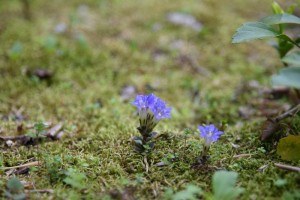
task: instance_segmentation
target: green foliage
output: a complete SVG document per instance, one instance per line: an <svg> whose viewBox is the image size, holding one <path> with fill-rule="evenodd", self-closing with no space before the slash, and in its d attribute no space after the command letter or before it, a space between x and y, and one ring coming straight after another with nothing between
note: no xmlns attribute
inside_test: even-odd
<svg viewBox="0 0 300 200"><path fill-rule="evenodd" d="M15 177L14 177L10 179L9 179L7 183L7 190L5 190L5 195L8 199L17 200L22 200L26 198L26 196L23 192L24 188L23 184Z"/></svg>
<svg viewBox="0 0 300 200"><path fill-rule="evenodd" d="M185 186L185 189L181 190L182 191L175 192L171 189L173 188L167 188L164 194L163 199L168 200L195 200L199 199L199 197L203 195L203 193L202 189L197 186L193 185L194 184L190 184Z"/></svg>
<svg viewBox="0 0 300 200"><path fill-rule="evenodd" d="M274 184L275 186L280 187L281 187L287 184L287 180L285 179L279 179L275 181Z"/></svg>
<svg viewBox="0 0 300 200"><path fill-rule="evenodd" d="M279 143L277 147L277 154L281 156L282 159L292 161L292 160L296 161L300 160L300 153L299 155L300 149L300 136L288 135L290 136L280 139Z"/></svg>
<svg viewBox="0 0 300 200"><path fill-rule="evenodd" d="M257 39L263 39L268 38L284 36L282 34L270 26L262 22L247 22L249 23L245 23L244 25L237 29L237 31L233 37L232 42L233 43L240 43L249 41Z"/></svg>
<svg viewBox="0 0 300 200"><path fill-rule="evenodd" d="M185 189L174 194L172 198L174 200L195 200L199 199L198 197L202 195L203 191L198 187L194 185L187 185Z"/></svg>
<svg viewBox="0 0 300 200"><path fill-rule="evenodd" d="M9 51L8 54L11 59L15 60L19 58L22 52L22 44L19 42L15 42Z"/></svg>
<svg viewBox="0 0 300 200"><path fill-rule="evenodd" d="M279 74L275 75L272 76L272 81L273 85L277 85L288 86L288 87L300 89L300 67L287 67L289 68L284 68L280 70Z"/></svg>
<svg viewBox="0 0 300 200"><path fill-rule="evenodd" d="M296 66L300 67L300 51L295 51L297 52L293 52L289 54L282 58L282 60L283 62L288 64L292 66Z"/></svg>
<svg viewBox="0 0 300 200"><path fill-rule="evenodd" d="M277 14L265 17L259 21L265 24L270 25L287 24L300 24L300 18L294 15L289 14L285 13L281 14Z"/></svg>
<svg viewBox="0 0 300 200"><path fill-rule="evenodd" d="M300 198L300 190L296 190L292 192L287 191L285 192L284 192L281 199L284 200L299 200Z"/></svg>
<svg viewBox="0 0 300 200"><path fill-rule="evenodd" d="M257 39L274 38L278 38L278 43L275 47L277 50L284 63L299 66L300 64L300 60L299 51L292 53L287 55L288 52L292 50L294 46L300 48L298 39L295 40L284 34L284 29L286 24L300 24L300 18L294 15L289 14L293 12L294 8L293 6L289 7L286 12L275 2L272 5L274 15L268 16L256 22L249 22L238 28L232 40L233 43L239 43L253 40ZM275 85L279 85L291 87L299 89L300 87L300 76L299 69L295 68L287 68L280 71L278 75L274 75L272 78L272 83ZM275 26L279 27L276 30Z"/></svg>
<svg viewBox="0 0 300 200"><path fill-rule="evenodd" d="M55 183L60 181L64 179L66 175L64 170L63 168L63 164L62 159L61 157L57 155L53 156L48 156L47 154L43 156L44 158L45 165L50 178L51 183Z"/></svg>
<svg viewBox="0 0 300 200"><path fill-rule="evenodd" d="M10 181L7 182L7 186L8 190L12 192L13 193L17 193L23 190L24 188L23 184L15 177L12 178L8 180Z"/></svg>
<svg viewBox="0 0 300 200"><path fill-rule="evenodd" d="M86 186L85 182L86 178L85 174L81 173L74 169L71 168L70 167L66 173L67 177L62 181L68 185L69 185L74 188L79 189L85 189L86 187Z"/></svg>
<svg viewBox="0 0 300 200"><path fill-rule="evenodd" d="M223 200L233 200L237 198L244 190L244 189L239 187L235 187L237 180L238 174L235 172L221 171L217 171L213 176L213 182L212 180L213 188L213 199L216 200L222 199Z"/></svg>

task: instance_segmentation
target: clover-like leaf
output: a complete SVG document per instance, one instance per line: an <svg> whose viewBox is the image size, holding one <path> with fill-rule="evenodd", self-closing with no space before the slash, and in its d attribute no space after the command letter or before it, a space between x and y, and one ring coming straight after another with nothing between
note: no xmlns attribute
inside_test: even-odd
<svg viewBox="0 0 300 200"><path fill-rule="evenodd" d="M290 161L296 161L300 160L300 135L296 136L292 135L288 135L288 136L281 139L280 139L279 143L277 147L277 154L281 156L282 159Z"/></svg>

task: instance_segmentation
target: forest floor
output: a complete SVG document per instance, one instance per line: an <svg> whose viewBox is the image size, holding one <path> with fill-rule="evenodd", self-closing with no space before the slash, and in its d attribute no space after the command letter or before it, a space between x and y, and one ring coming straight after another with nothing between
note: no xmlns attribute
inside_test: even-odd
<svg viewBox="0 0 300 200"><path fill-rule="evenodd" d="M2 196L7 192L6 182L14 175L24 185L26 194L33 199L108 199L112 198L127 199L170 199L173 193L183 190L187 185L195 185L209 194L212 190L212 174L221 169L238 173L238 186L245 189L239 199L279 199L299 193L300 174L278 168L274 164L279 163L297 166L300 162L289 162L282 160L276 153L276 142L262 142L259 137L266 117L282 112L292 105L290 98L274 98L270 82L270 75L276 72L282 65L275 50L264 41L235 45L231 44L231 38L237 28L244 22L257 20L271 13L271 0L259 0L245 1L237 0L167 1L155 0L133 1L88 0L83 3L79 0L65 1L30 1L27 9L19 0L0 2L0 137L0 185ZM139 94L153 93L167 102L172 109L172 118L162 120L154 130L159 134L155 141L155 148L148 157L134 152L131 138L137 134L138 118L135 107L129 103ZM198 168L193 165L201 150L203 141L199 136L198 125L214 124L225 133L212 145L208 166ZM48 139L44 142L34 139L17 142L13 139L8 142L7 137L28 134L35 135L39 128L32 126L39 122L45 124L47 132L59 136L53 140ZM300 116L285 121L280 133L300 130ZM178 14L181 18L183 13L195 19L191 24L179 25L171 21L171 14ZM8 167L18 166L30 162L30 167L10 171ZM186 136L183 131L188 127L194 133ZM48 131L52 127L59 129Z"/></svg>

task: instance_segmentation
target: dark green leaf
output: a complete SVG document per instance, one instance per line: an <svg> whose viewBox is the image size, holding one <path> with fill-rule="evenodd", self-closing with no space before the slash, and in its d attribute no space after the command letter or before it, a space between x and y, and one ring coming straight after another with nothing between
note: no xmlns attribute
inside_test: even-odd
<svg viewBox="0 0 300 200"><path fill-rule="evenodd" d="M233 43L239 43L253 40L257 39L261 39L274 37L278 37L282 34L277 31L270 26L261 22L250 22L246 23L239 28L238 27L237 31L233 37L232 42Z"/></svg>
<svg viewBox="0 0 300 200"><path fill-rule="evenodd" d="M299 88L300 90L300 67L287 67L289 68L285 68L281 69L278 75L273 75L272 78L272 84L274 85L289 86L287 87Z"/></svg>
<svg viewBox="0 0 300 200"><path fill-rule="evenodd" d="M294 15L289 14L285 13L281 14L277 14L265 17L259 21L268 25L285 24L291 23L296 24L300 24L300 18Z"/></svg>
<svg viewBox="0 0 300 200"><path fill-rule="evenodd" d="M282 61L286 63L291 65L300 66L300 51L296 51L298 52L294 52L287 55L283 58L282 57Z"/></svg>

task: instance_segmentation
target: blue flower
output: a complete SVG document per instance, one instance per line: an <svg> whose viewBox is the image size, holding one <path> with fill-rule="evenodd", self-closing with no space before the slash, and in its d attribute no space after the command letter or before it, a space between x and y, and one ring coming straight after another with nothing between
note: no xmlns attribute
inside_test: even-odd
<svg viewBox="0 0 300 200"><path fill-rule="evenodd" d="M148 94L150 95L137 95L135 99L131 104L132 104L138 108L138 112L140 120L140 127L144 129L145 132L151 132L153 129L161 119L166 118L171 118L171 108L167 107L165 102L153 94Z"/></svg>
<svg viewBox="0 0 300 200"><path fill-rule="evenodd" d="M205 139L205 143L204 146L210 146L211 144L211 143L215 142L219 139L220 135L221 135L225 132L220 131L212 124L205 126L200 126L198 127L200 132L200 136L204 138Z"/></svg>

